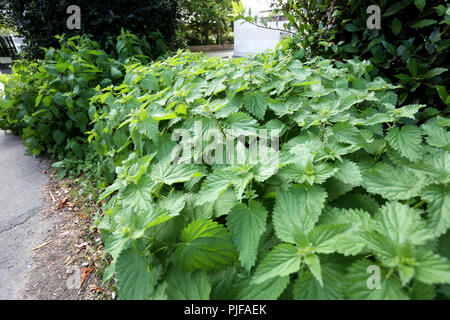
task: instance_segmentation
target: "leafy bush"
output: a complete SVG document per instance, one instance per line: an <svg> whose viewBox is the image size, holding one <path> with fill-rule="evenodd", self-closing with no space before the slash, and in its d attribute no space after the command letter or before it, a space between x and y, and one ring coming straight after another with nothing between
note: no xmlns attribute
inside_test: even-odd
<svg viewBox="0 0 450 320"><path fill-rule="evenodd" d="M398 91L400 102L413 103L427 101L427 114L431 117L441 112L448 112L450 101L448 91L450 78L448 56L450 41L449 37L450 5L445 5L440 1L405 0L394 2L386 0L376 2L381 10L381 30L368 30L366 23L368 18L367 9L374 2L363 0L341 1L330 0L320 1L309 1L297 0L293 1L273 0L275 8L271 17L276 17L283 13L289 22L281 26L296 35L284 42L284 49L290 51L298 58L303 59L318 56L340 59L350 59L356 56L369 61L375 66L369 73L371 77L381 76L401 85ZM241 4L235 4L235 19L244 19L251 23L264 26L268 19L253 17L247 13Z"/></svg>
<svg viewBox="0 0 450 320"><path fill-rule="evenodd" d="M415 104L399 106L393 86L382 79L369 77L372 66L356 59L343 62L315 58L303 63L293 58L268 54L249 59L223 60L180 51L175 57L146 66L139 63L127 65L124 83L102 89L91 99L97 113L91 115L95 123L89 138L102 158L108 158L116 163L117 179L101 196L107 200L98 223L106 249L114 260L105 275L105 280L115 276L121 299L432 299L449 293L450 271L448 244L450 221L450 138L448 118L437 116L430 119L420 119L415 115L424 105ZM182 142L206 146L219 138L208 136L208 129L215 129L232 137L248 135L251 139L231 143L245 155L239 161L228 164L174 162L172 150L177 150L177 132L180 128L194 135L182 136ZM268 138L262 129L279 131L280 153L273 143L266 156L254 162L249 157L255 138ZM370 290L367 285L369 266L380 267L381 290ZM210 150L193 148L182 154L182 159L206 159Z"/></svg>
<svg viewBox="0 0 450 320"><path fill-rule="evenodd" d="M152 49L144 53L154 57L160 56L162 50L167 50L164 42L169 46L173 45L173 38L175 34L177 13L177 0L120 0L108 1L106 5L92 5L92 1L82 0L73 1L63 0L2 0L3 5L7 5L6 17L10 25L15 26L17 31L24 39L26 52L34 57L43 57L43 53L40 47L56 47L58 43L54 36L64 34L70 37L77 35L90 34L107 51L115 49L107 46L113 44L110 40L120 35L122 28L131 31L140 38L149 42ZM65 24L70 15L65 12L70 5L78 5L81 10L81 30L69 30Z"/></svg>
<svg viewBox="0 0 450 320"><path fill-rule="evenodd" d="M25 60L16 62L13 67L13 74L8 80L5 90L5 97L0 102L0 128L21 135L27 148L35 155L47 153L66 163L57 164L60 168L60 177L64 176L68 168L73 168L80 160L84 160L96 153L87 142L85 133L91 129L90 116L95 113L95 109L90 104L90 98L96 94L95 87L105 87L122 82L124 69L122 64L127 63L130 57L139 58L144 62L149 62L148 57L144 56L141 48L147 44L130 33L124 32L117 38L115 53L112 57L104 52L98 43L85 36L66 39L60 38L60 49L50 48L45 50L45 59L41 61L29 61Z"/></svg>
<svg viewBox="0 0 450 320"><path fill-rule="evenodd" d="M381 21L382 25L382 30L368 30L366 26L367 15L365 11L371 1L355 0L350 3L349 10L345 10L342 17L343 27L347 32L342 32L342 39L345 44L340 49L339 55L343 57L358 55L362 59L368 59L375 67L371 74L385 76L402 86L399 97L401 102L417 103L419 101L427 101L428 107L444 111L450 103L448 92L450 84L449 62L448 58L450 42L449 34L450 12L450 4L445 5L440 1L404 0L393 3L389 1L383 1L379 3L382 15ZM426 110L433 115L438 114L430 109Z"/></svg>

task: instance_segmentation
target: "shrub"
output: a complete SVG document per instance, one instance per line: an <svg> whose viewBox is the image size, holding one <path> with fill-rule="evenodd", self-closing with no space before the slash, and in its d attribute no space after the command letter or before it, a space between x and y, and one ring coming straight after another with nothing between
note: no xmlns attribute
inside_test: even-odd
<svg viewBox="0 0 450 320"><path fill-rule="evenodd" d="M96 112L90 104L90 98L95 95L97 86L104 87L122 83L124 70L123 63L127 63L130 57L138 58L147 63L149 58L143 55L141 48L148 44L129 33L123 32L117 39L114 56L118 59L113 58L102 50L99 44L86 36L80 37L76 36L68 39L60 38L60 49L50 48L45 50L45 59L41 61L31 61L25 60L16 62L13 67L13 75L9 78L5 88L5 97L0 102L0 127L4 130L10 130L15 134L21 135L28 150L36 156L47 152L57 159L65 161L65 165L59 164L61 177L78 162L90 157L95 152L86 140L86 133L91 127L89 115Z"/></svg>
<svg viewBox="0 0 450 320"><path fill-rule="evenodd" d="M98 222L107 251L114 259L104 279L116 278L120 299L433 299L448 291L450 272L448 245L450 221L449 120L440 116L425 120L415 117L423 105L399 105L393 86L382 79L368 77L371 65L356 59L342 62L314 58L304 63L292 58L268 54L249 59L223 60L180 51L175 57L146 66L138 63L127 66L124 84L102 89L91 99L97 113L91 115L95 123L90 138L100 156L116 162L117 179L101 196L107 200ZM232 137L247 136L248 140L232 140L232 146L241 151L239 161L229 164L174 161L174 154L186 159L204 160L214 154L208 147L213 141L221 147L220 137L208 135L208 128ZM256 139L268 139L267 132L261 130L279 130L280 153L272 143L264 156L252 162L251 149ZM380 268L381 290L371 290L367 285L369 267ZM205 146L178 153L177 142L182 131L181 143ZM216 160L222 158L216 148Z"/></svg>
<svg viewBox="0 0 450 320"><path fill-rule="evenodd" d="M399 98L401 102L415 103L426 100L428 108L427 112L432 115L437 115L437 110L449 112L450 99L447 94L450 84L449 60L448 60L450 41L449 35L450 11L450 4L445 5L440 1L421 1L405 0L394 3L382 0L379 4L382 15L381 21L382 25L382 30L368 30L366 26L367 13L364 12L371 2L362 0L354 0L349 5L350 10L343 10L342 25L346 32L341 33L343 44L340 48L339 55L344 58L357 55L362 59L369 60L375 67L372 71L372 75L381 75L402 86Z"/></svg>
<svg viewBox="0 0 450 320"><path fill-rule="evenodd" d="M77 35L89 34L93 35L93 39L100 43L101 47L109 51L108 44L111 45L116 36L120 35L122 28L131 31L140 38L148 41L153 49L145 53L156 58L161 52L155 52L164 49L163 42L169 45L173 45L172 41L175 34L177 13L177 0L121 0L107 1L107 5L92 5L92 1L82 0L73 1L63 0L3 0L7 5L7 17L10 25L14 25L18 33L24 38L26 51L32 56L42 58L44 53L39 47L56 47L59 43L53 36L65 34L69 37ZM66 11L70 5L78 5L81 9L81 30L69 30L65 24L69 16Z"/></svg>
<svg viewBox="0 0 450 320"><path fill-rule="evenodd" d="M448 106L450 102L448 91L450 78L448 56L450 41L449 37L450 5L445 5L440 1L432 1L406 0L394 2L385 0L377 3L381 10L381 29L368 30L366 23L368 18L367 9L374 2L363 0L342 1L330 0L307 1L299 0L292 1L272 0L276 9L272 16L283 14L289 19L283 27L295 35L284 43L284 49L300 59L309 59L310 57L321 56L338 59L350 59L357 56L372 63L375 67L369 72L370 77L381 76L394 83L402 85L398 90L400 102L413 103L427 101L426 113L431 117L441 112L449 112ZM235 19L244 19L258 25L264 25L268 19L258 19L246 13L243 6L235 4Z"/></svg>

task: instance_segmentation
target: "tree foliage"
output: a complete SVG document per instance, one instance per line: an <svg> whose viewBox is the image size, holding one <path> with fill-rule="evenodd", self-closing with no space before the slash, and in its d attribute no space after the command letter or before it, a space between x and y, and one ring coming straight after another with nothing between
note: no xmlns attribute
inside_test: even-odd
<svg viewBox="0 0 450 320"><path fill-rule="evenodd" d="M157 53L162 51L164 47L163 42L171 46L175 32L177 13L177 0L119 0L109 1L103 5L97 5L93 6L92 1L82 0L73 1L63 0L2 0L3 5L6 6L6 18L9 24L15 27L19 35L24 38L25 50L30 56L43 58L44 53L39 47L57 47L58 41L54 36L64 34L69 37L77 35L89 34L93 35L93 39L97 41L108 51L113 50L107 46L113 46L114 38L120 35L121 29L129 30L141 38L146 40L152 45L152 49ZM68 30L66 23L70 15L66 12L69 5L78 5L81 10L81 30ZM153 52L145 52L150 56Z"/></svg>
<svg viewBox="0 0 450 320"><path fill-rule="evenodd" d="M209 35L214 35L216 38L216 42L220 43L222 36L230 31L232 27L232 19L230 15L232 11L232 0L213 0L209 1L197 0L180 0L180 6L181 16L180 27L187 37L200 39L202 44L209 44Z"/></svg>

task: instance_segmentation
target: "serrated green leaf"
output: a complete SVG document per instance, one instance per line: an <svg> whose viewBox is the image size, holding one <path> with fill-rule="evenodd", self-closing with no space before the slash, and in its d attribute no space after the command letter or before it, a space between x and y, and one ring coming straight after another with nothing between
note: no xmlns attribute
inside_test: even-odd
<svg viewBox="0 0 450 320"><path fill-rule="evenodd" d="M280 276L281 277L290 275L290 274L299 270L302 259L302 255L299 250L295 246L288 244L280 244L267 254L263 261L257 268L254 275L253 279L253 283L261 283L271 278Z"/></svg>
<svg viewBox="0 0 450 320"><path fill-rule="evenodd" d="M335 245L336 251L345 255L355 255L360 253L365 248L365 244L361 236L361 232L367 232L372 230L374 223L369 213L359 209L337 209L339 208L326 207L320 218L320 223L323 224L348 225L351 227L347 232L337 239Z"/></svg>
<svg viewBox="0 0 450 320"><path fill-rule="evenodd" d="M151 281L151 274L148 268L147 261L143 255L136 248L132 247L121 253L116 262L116 274L117 286L119 290L119 299L124 300L143 300L148 299L152 290Z"/></svg>
<svg viewBox="0 0 450 320"><path fill-rule="evenodd" d="M131 183L119 192L119 197L124 205L133 208L140 210L146 210L151 206L152 202L152 189L155 184L153 180L148 176L144 175L138 182L137 184Z"/></svg>
<svg viewBox="0 0 450 320"><path fill-rule="evenodd" d="M423 185L419 179L401 167L394 168L389 166L384 166L374 170L363 173L363 182L362 184L369 192L379 194L385 198L395 200L402 200L417 196Z"/></svg>
<svg viewBox="0 0 450 320"><path fill-rule="evenodd" d="M420 152L421 150L422 132L419 128L410 125L406 125L400 129L396 127L389 129L386 135L386 139L389 143L395 150L399 151L401 155L413 161L419 160L421 156Z"/></svg>
<svg viewBox="0 0 450 320"><path fill-rule="evenodd" d="M338 170L334 175L334 177L347 184L349 184L355 186L359 185L362 181L362 177L361 172L357 164L353 162L346 159L345 159L341 162L337 162L336 167Z"/></svg>
<svg viewBox="0 0 450 320"><path fill-rule="evenodd" d="M430 124L423 124L422 127L427 135L426 140L427 143L431 146L441 148L449 148L450 144L450 132L447 130L443 128L436 125Z"/></svg>
<svg viewBox="0 0 450 320"><path fill-rule="evenodd" d="M236 285L234 287L235 294L232 299L241 300L273 300L278 299L288 284L291 279L287 276L283 277L274 277L260 283L252 283L251 278L247 278L242 280L238 280Z"/></svg>
<svg viewBox="0 0 450 320"><path fill-rule="evenodd" d="M219 217L228 214L232 208L236 205L237 201L236 193L232 189L228 189L219 196L219 197L214 203L214 207L215 217Z"/></svg>
<svg viewBox="0 0 450 320"><path fill-rule="evenodd" d="M368 268L373 265L376 269L377 266L370 261L365 259L360 259L349 267L347 273L344 277L343 282L345 296L352 300L405 300L409 299L407 295L402 288L400 282L393 277L386 277L386 273L381 268L380 273L380 284L379 289L373 288L369 288L368 284L373 284L370 277L376 277L376 274L368 272Z"/></svg>
<svg viewBox="0 0 450 320"><path fill-rule="evenodd" d="M276 234L278 238L285 242L295 243L295 237L299 232L306 234L311 230L318 219L326 197L326 193L320 187L312 187L308 190L302 189L295 189L294 192L289 191L285 191L277 193L277 198L273 214L273 222Z"/></svg>
<svg viewBox="0 0 450 320"><path fill-rule="evenodd" d="M448 260L433 253L420 250L422 251L417 252L416 261L417 264L415 268L416 274L415 273L416 279L424 283L430 284L441 283L450 283L450 263Z"/></svg>
<svg viewBox="0 0 450 320"><path fill-rule="evenodd" d="M428 210L431 216L430 223L429 227L433 230L436 236L443 234L450 228L450 191L448 187L435 185L428 187L424 190L422 194L422 198L428 203Z"/></svg>
<svg viewBox="0 0 450 320"><path fill-rule="evenodd" d="M197 205L201 205L207 202L211 202L217 200L220 195L231 185L234 177L230 171L219 170L215 170L213 173L209 175L203 183L196 202Z"/></svg>
<svg viewBox="0 0 450 320"><path fill-rule="evenodd" d="M336 251L338 242L341 237L345 235L346 231L350 229L351 225L324 225L315 226L308 235L307 238L312 243L314 251L318 253L323 253L327 254Z"/></svg>
<svg viewBox="0 0 450 320"><path fill-rule="evenodd" d="M381 208L375 219L377 223L376 228L380 233L386 235L392 242L397 244L412 243L416 245L424 244L427 240L431 240L432 236L426 228L426 222L421 219L420 211L413 209L406 205L396 202L389 202Z"/></svg>
<svg viewBox="0 0 450 320"><path fill-rule="evenodd" d="M161 182L165 184L170 185L177 183L186 182L192 179L196 174L200 174L197 167L195 165L179 164L173 164L166 162L162 163L159 163L155 165L151 173L152 179L156 182Z"/></svg>
<svg viewBox="0 0 450 320"><path fill-rule="evenodd" d="M176 268L172 268L169 272L166 278L167 286L166 292L168 299L173 300L207 300L210 298L211 288L211 284L207 275L203 272L199 270L193 272L187 273L181 270Z"/></svg>
<svg viewBox="0 0 450 320"><path fill-rule="evenodd" d="M199 219L188 225L182 232L181 236L182 244L178 248L176 252L178 263L183 266L188 270L192 271L198 269L208 272L212 270L221 270L233 264L237 259L237 253L233 245L230 233L221 225L210 220Z"/></svg>
<svg viewBox="0 0 450 320"><path fill-rule="evenodd" d="M303 272L294 283L293 292L294 298L300 300L343 300L344 298L341 282L342 275L340 273L324 264L322 268L323 285L320 284L311 272Z"/></svg>
<svg viewBox="0 0 450 320"><path fill-rule="evenodd" d="M304 261L305 263L308 267L310 271L318 282L319 282L320 286L323 286L323 280L322 275L321 266L319 258L316 254L309 254L304 256Z"/></svg>
<svg viewBox="0 0 450 320"><path fill-rule="evenodd" d="M268 98L266 94L261 92L257 92L253 93L249 93L245 96L243 101L244 103L244 107L253 115L257 118L259 119L263 119L267 108L269 104L269 102Z"/></svg>
<svg viewBox="0 0 450 320"><path fill-rule="evenodd" d="M144 135L150 139L155 143L158 139L159 134L158 129L158 121L154 120L151 116L146 118L138 121L136 125L136 127L139 132L140 133Z"/></svg>
<svg viewBox="0 0 450 320"><path fill-rule="evenodd" d="M256 261L258 247L260 238L266 229L267 211L262 204L256 201L251 201L248 206L242 203L238 203L230 212L227 217L227 224L232 233L233 240L239 252L239 258L243 267L248 271L249 271Z"/></svg>

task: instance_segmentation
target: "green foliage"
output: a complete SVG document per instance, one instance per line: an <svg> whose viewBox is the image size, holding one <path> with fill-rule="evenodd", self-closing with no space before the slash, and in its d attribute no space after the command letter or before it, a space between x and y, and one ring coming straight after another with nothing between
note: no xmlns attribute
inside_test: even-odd
<svg viewBox="0 0 450 320"><path fill-rule="evenodd" d="M340 62L315 58L303 63L293 57L271 54L260 55L250 59L218 59L181 51L173 57L147 65L133 61L125 67L123 83L98 89L90 103L96 107L89 139L101 158L115 162L117 179L101 196L106 199L103 216L97 220L108 252L114 259L112 270L117 278L120 298L219 299L411 299L433 298L446 290L450 275L446 241L450 227L449 206L449 123L447 118L435 116L425 120L417 117L423 105L399 105L394 86L379 77L369 77L371 66L356 59ZM280 130L279 161L261 159L252 163L246 156L239 162L221 164L204 162L208 147L182 154L181 159L191 158L191 162L173 162L172 151L177 149L177 141L200 141L204 147L209 145L208 129L247 135L269 128ZM367 287L369 265L380 267L381 290ZM191 133L201 130L203 137L176 137L177 128ZM133 280L129 272L143 274L142 278ZM130 287L126 284L145 279L145 283ZM240 145L248 152L251 144ZM195 127L201 121L201 129Z"/></svg>
<svg viewBox="0 0 450 320"><path fill-rule="evenodd" d="M198 0L179 0L180 13L179 32L183 33L187 39L189 45L209 44L209 36L212 35L216 38L216 43L219 44L223 43L222 37L231 31L232 23L232 19L230 15L232 11L232 0L212 0L208 1Z"/></svg>
<svg viewBox="0 0 450 320"><path fill-rule="evenodd" d="M120 35L122 28L131 31L140 38L150 43L151 48L142 48L146 54L155 58L167 51L167 46L172 46L175 34L178 5L178 1L174 0L120 0L108 1L107 5L93 5L92 1L82 0L73 1L63 0L1 0L0 5L6 7L6 13L2 15L2 20L6 20L10 26L14 26L16 31L24 40L24 49L29 57L42 58L44 54L40 47L57 47L58 41L53 37L64 34L68 37L78 36L89 34L108 52L114 52L115 38ZM70 15L65 12L70 5L78 5L81 10L81 30L68 30L67 21Z"/></svg>
<svg viewBox="0 0 450 320"><path fill-rule="evenodd" d="M85 172L95 172L100 175L108 170L101 170L102 166L97 164L98 158L94 149L86 142L86 132L91 129L91 122L96 111L90 104L90 98L95 95L97 86L104 87L123 82L124 65L132 56L147 61L140 48L146 44L130 33L123 32L117 39L116 53L111 56L105 53L97 42L93 41L88 37L60 38L60 49L50 48L45 50L45 60L33 61L24 60L14 63L13 74L9 77L5 87L4 99L0 100L0 128L11 131L22 136L25 145L32 154L37 155L48 153L62 161L55 164L60 178L65 176L68 169L75 169L74 175L79 174L81 170ZM111 172L106 178L113 179L114 163L102 163Z"/></svg>
<svg viewBox="0 0 450 320"><path fill-rule="evenodd" d="M442 1L420 1L406 0L393 3L389 1L381 1L377 3L381 10L381 30L368 30L366 24L368 14L364 12L371 2L362 0L355 0L348 4L349 10L343 10L341 18L344 26L352 26L352 31L341 33L340 38L343 43L337 55L344 58L356 55L368 60L375 66L370 75L379 75L387 77L394 82L398 82L402 87L399 93L400 103L419 103L419 101L427 101L428 107L444 111L450 102L447 98L447 92L450 85L449 76L448 50L450 42L448 25L450 21L450 5L442 3Z"/></svg>
<svg viewBox="0 0 450 320"><path fill-rule="evenodd" d="M279 49L303 60L318 56L339 59L351 59L356 56L371 62L374 67L367 71L371 78L380 76L400 85L398 91L400 104L404 103L413 104L427 101L427 108L421 117L432 117L440 111L448 113L450 101L448 93L450 85L448 55L450 41L449 37L450 5L446 5L439 1L419 1L407 0L394 2L386 0L377 2L381 12L381 29L368 30L367 23L369 16L366 10L370 5L374 5L373 1L362 0L342 1L329 0L323 1L310 1L296 0L292 1L272 0L274 12L268 17L254 17L244 7L241 2L234 4L234 20L242 19L264 28L274 28L267 25L270 19L276 19L282 14L288 19L286 23L279 22L279 28L294 35L279 43Z"/></svg>

